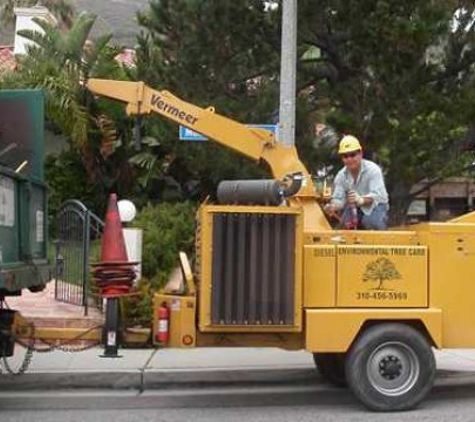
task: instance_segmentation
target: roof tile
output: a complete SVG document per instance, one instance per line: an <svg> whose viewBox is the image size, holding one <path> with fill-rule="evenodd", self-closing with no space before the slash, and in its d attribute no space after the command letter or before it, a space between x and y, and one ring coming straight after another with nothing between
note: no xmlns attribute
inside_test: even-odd
<svg viewBox="0 0 475 422"><path fill-rule="evenodd" d="M13 46L0 46L0 75L1 73L5 73L8 71L14 71L16 68L17 64L13 51Z"/></svg>

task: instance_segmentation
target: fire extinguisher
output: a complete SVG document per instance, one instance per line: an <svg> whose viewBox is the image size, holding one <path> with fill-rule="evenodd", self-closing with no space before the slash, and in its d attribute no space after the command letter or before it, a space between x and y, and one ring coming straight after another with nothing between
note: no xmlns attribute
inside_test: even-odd
<svg viewBox="0 0 475 422"><path fill-rule="evenodd" d="M170 313L168 307L164 301L159 307L157 311L158 323L156 337L156 339L159 343L164 344L168 342L169 336L169 323Z"/></svg>

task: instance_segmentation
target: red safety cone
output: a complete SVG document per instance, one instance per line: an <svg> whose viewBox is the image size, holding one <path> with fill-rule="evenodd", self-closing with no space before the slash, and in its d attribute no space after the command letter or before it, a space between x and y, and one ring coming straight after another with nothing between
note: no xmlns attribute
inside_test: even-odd
<svg viewBox="0 0 475 422"><path fill-rule="evenodd" d="M103 357L119 357L118 350L122 340L122 335L120 319L120 297L130 293L135 274L134 267L137 263L128 261L127 253L124 238L118 207L116 194L111 194L109 199L101 245L101 262L92 265L93 269L93 274L97 287L100 289L102 297L107 299L106 304L106 319L102 337L105 348Z"/></svg>
<svg viewBox="0 0 475 422"><path fill-rule="evenodd" d="M101 263L124 263L128 262L127 254L120 217L117 201L117 194L111 194L109 199L102 239L101 248Z"/></svg>
<svg viewBox="0 0 475 422"><path fill-rule="evenodd" d="M135 276L134 267L137 263L128 261L127 253L124 238L118 207L116 194L111 194L109 199L101 245L101 262L93 265L93 274L97 285L100 290L103 297L117 297L129 293Z"/></svg>

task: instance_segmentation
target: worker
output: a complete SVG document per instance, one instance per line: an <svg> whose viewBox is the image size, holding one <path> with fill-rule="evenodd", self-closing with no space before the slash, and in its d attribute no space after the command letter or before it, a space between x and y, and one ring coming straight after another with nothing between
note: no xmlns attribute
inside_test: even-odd
<svg viewBox="0 0 475 422"><path fill-rule="evenodd" d="M385 230L387 226L387 217L389 208L388 201L388 196L381 169L377 164L369 160L364 159L362 147L358 139L350 134L343 137L339 145L339 154L343 162L344 166L338 173L334 181L334 186L331 200L324 208L327 215L338 217L343 228L361 228L371 230Z"/></svg>

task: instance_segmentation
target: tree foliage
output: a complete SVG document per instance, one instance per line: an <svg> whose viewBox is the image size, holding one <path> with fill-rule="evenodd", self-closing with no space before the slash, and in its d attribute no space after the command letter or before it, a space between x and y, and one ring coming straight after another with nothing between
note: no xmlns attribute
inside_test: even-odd
<svg viewBox="0 0 475 422"><path fill-rule="evenodd" d="M279 33L275 31L276 15L264 12L265 1L249 0L234 2L179 0L160 0L150 2L150 9L139 14L139 22L144 30L139 38L137 79L145 80L152 87L166 89L188 101L204 107L213 105L217 112L246 123L271 123L275 112L278 108L278 86L276 77L279 66L278 58L280 41ZM167 176L179 185L183 196L194 195L202 198L212 191L220 180L228 178L244 178L261 177L265 173L244 159L211 143L178 143L178 128L157 117L146 122L146 133L157 139L160 145L154 148L160 159L155 162L160 172L165 167ZM199 180L200 188L195 189ZM157 186L158 180L151 185Z"/></svg>
<svg viewBox="0 0 475 422"><path fill-rule="evenodd" d="M473 3L450 0L433 1L417 0L395 2L382 0L299 0L297 145L302 159L312 172L333 158L312 145L315 123L328 123L341 134L352 133L361 138L368 156L377 160L384 168L392 204L391 213L393 223L401 222L412 199L411 188L422 180L432 181L462 173L472 163L474 106L474 57ZM266 10L266 2L249 0L236 2L193 0L155 0L148 11L139 15L139 22L145 30L139 40L139 67L137 77L157 87L163 86L191 101L203 105L214 104L221 113L245 122L269 122L278 108L278 79L280 39L280 10ZM221 178L257 175L250 167L209 145L172 145L176 138L176 128L171 129L164 123L153 123L155 135L162 144L162 154L171 153L182 178L201 178L209 189Z"/></svg>
<svg viewBox="0 0 475 422"><path fill-rule="evenodd" d="M87 99L88 95L84 85L89 76L105 76L104 68L112 61L118 51L108 45L112 36L107 34L99 38L93 43L89 41L90 35L96 19L95 15L87 13L81 13L75 20L71 28L66 33L54 25L40 19L35 19L35 23L42 29L43 33L33 30L24 30L20 32L22 36L35 43L27 48L29 53L19 59L19 70L4 81L3 85L14 85L26 87L43 87L46 97L47 118L63 133L69 136L74 147L87 148L89 135L95 117L88 108Z"/></svg>
<svg viewBox="0 0 475 422"><path fill-rule="evenodd" d="M120 49L111 45L112 34L105 34L93 39L92 31L97 18L94 14L84 12L74 18L69 29L64 29L40 19L34 20L43 32L28 30L21 31L22 36L35 43L29 46L26 56L18 57L18 70L0 81L0 86L7 88L42 88L45 95L45 109L48 129L66 138L71 148L77 155L84 168L87 178L83 179L83 174L79 170L69 183L91 184L95 189L98 197L95 203L105 200L109 191L124 192L132 183L132 174L128 159L127 142L130 135L130 126L122 107L118 104L95 100L85 87L85 82L91 77L122 79L126 77L125 72L115 60ZM70 197L71 191L63 190L64 184L60 183L56 187L61 188L60 196L63 200ZM75 165L68 168L67 174L72 175L71 170L79 168ZM56 176L52 182L60 180Z"/></svg>
<svg viewBox="0 0 475 422"><path fill-rule="evenodd" d="M301 17L300 42L320 49L321 54L318 59L309 63L301 62L300 85L311 92L309 98L316 110L321 110L325 120L337 128L341 133L350 132L360 137L370 155L377 158L384 167L392 204L393 222L401 222L412 197L410 191L416 182L461 174L473 158L474 74L473 62L475 57L473 19L474 4L465 2L416 0L395 2L378 0L347 1L321 0L304 0L299 2ZM454 25L454 17L458 9L458 25Z"/></svg>

